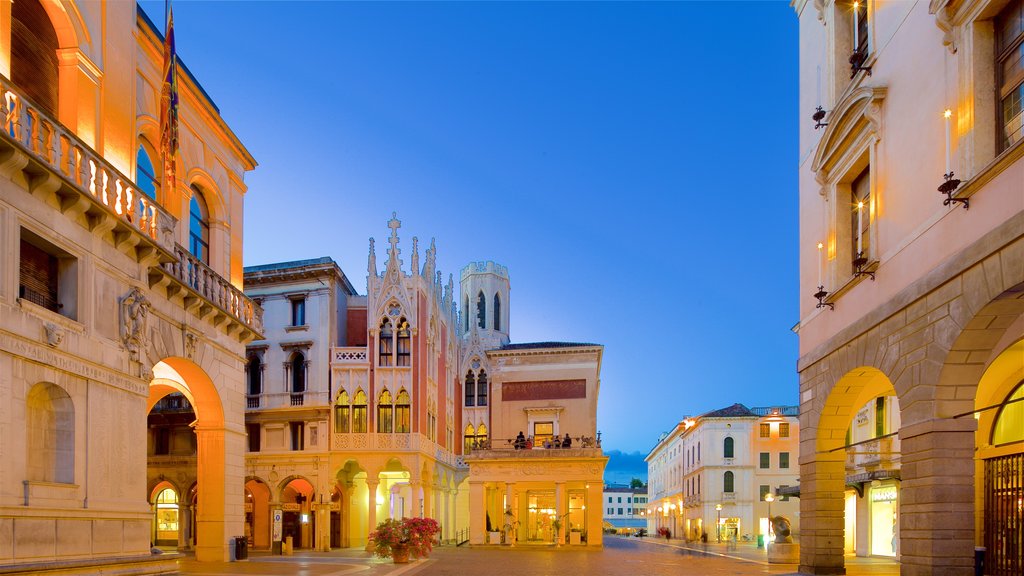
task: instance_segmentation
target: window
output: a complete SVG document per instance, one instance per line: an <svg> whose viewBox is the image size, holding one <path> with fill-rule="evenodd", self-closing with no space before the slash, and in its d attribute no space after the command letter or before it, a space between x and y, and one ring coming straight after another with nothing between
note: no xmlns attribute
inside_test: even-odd
<svg viewBox="0 0 1024 576"><path fill-rule="evenodd" d="M499 296L496 292L493 299L493 330L497 331L501 331L501 321L500 317L501 311L501 305Z"/></svg>
<svg viewBox="0 0 1024 576"><path fill-rule="evenodd" d="M170 452L170 429L167 427L154 428L154 446L153 455L168 455Z"/></svg>
<svg viewBox="0 0 1024 576"><path fill-rule="evenodd" d="M475 406L475 396L476 382L475 377L472 371L467 371L466 380L464 385L465 389L465 406L470 407Z"/></svg>
<svg viewBox="0 0 1024 576"><path fill-rule="evenodd" d="M259 396L262 392L262 364L257 354L252 354L246 367L248 386L248 395L253 396Z"/></svg>
<svg viewBox="0 0 1024 576"><path fill-rule="evenodd" d="M1020 401L1024 396L1024 380L1016 386L1015 390L1005 398L995 417L991 442L994 447L1014 442L1024 441L1024 401ZM1015 400L1019 400L1011 404L1008 403Z"/></svg>
<svg viewBox="0 0 1024 576"><path fill-rule="evenodd" d="M608 501L609 503L613 503L613 497L609 496L608 499Z"/></svg>
<svg viewBox="0 0 1024 576"><path fill-rule="evenodd" d="M306 301L305 297L295 297L291 299L291 326L306 326L305 312L305 308Z"/></svg>
<svg viewBox="0 0 1024 576"><path fill-rule="evenodd" d="M622 503L622 499L620 495L618 498L617 496L617 503Z"/></svg>
<svg viewBox="0 0 1024 576"><path fill-rule="evenodd" d="M19 298L28 301L72 319L77 318L77 259L26 229L22 229L20 243L19 284Z"/></svg>
<svg viewBox="0 0 1024 576"><path fill-rule="evenodd" d="M392 397L389 391L385 390L378 396L377 409L377 433L391 433L393 430L393 405Z"/></svg>
<svg viewBox="0 0 1024 576"><path fill-rule="evenodd" d="M789 501L789 497L790 496L781 494L777 496L777 500L782 501ZM780 485L778 490L781 490L790 486L788 485Z"/></svg>
<svg viewBox="0 0 1024 576"><path fill-rule="evenodd" d="M405 318L401 318L398 325L397 342L397 366L401 366L406 367L411 366L411 341L409 324Z"/></svg>
<svg viewBox="0 0 1024 576"><path fill-rule="evenodd" d="M354 396L352 407L352 432L357 433L363 433L367 432L367 395L361 390L357 390Z"/></svg>
<svg viewBox="0 0 1024 576"><path fill-rule="evenodd" d="M770 485L759 485L759 501L765 501L765 497L770 491Z"/></svg>
<svg viewBox="0 0 1024 576"><path fill-rule="evenodd" d="M338 396L336 401L334 410L335 422L335 433L346 433L350 432L350 416L351 410L348 392L342 391Z"/></svg>
<svg viewBox="0 0 1024 576"><path fill-rule="evenodd" d="M770 453L766 452L762 452L758 455L760 456L759 469L766 469L770 468Z"/></svg>
<svg viewBox="0 0 1024 576"><path fill-rule="evenodd" d="M486 372L482 370L477 380L477 406L487 406L488 386L488 381Z"/></svg>
<svg viewBox="0 0 1024 576"><path fill-rule="evenodd" d="M386 318L381 322L379 337L378 356L378 365L384 367L389 367L393 365L393 359L394 355L393 346L393 329L390 320Z"/></svg>
<svg viewBox="0 0 1024 576"><path fill-rule="evenodd" d="M551 440L553 435L553 422L535 422L533 428L534 446L541 445L546 441Z"/></svg>
<svg viewBox="0 0 1024 576"><path fill-rule="evenodd" d="M248 441L248 452L259 452L261 447L261 427L259 423L246 423L246 429Z"/></svg>
<svg viewBox="0 0 1024 576"><path fill-rule="evenodd" d="M996 35L997 83L999 105L1000 151L1008 148L1024 137L1024 0L1014 0L995 18Z"/></svg>
<svg viewBox="0 0 1024 576"><path fill-rule="evenodd" d="M734 458L734 441L732 437L728 437L724 439L724 458Z"/></svg>
<svg viewBox="0 0 1024 576"><path fill-rule="evenodd" d="M395 433L408 433L411 429L411 420L410 397L404 388L398 394L395 404Z"/></svg>
<svg viewBox="0 0 1024 576"><path fill-rule="evenodd" d="M52 116L57 116L59 66L57 54L60 48L55 29L47 15L46 11L38 0L20 0L11 4L10 39L11 43L10 64L11 79L24 93L26 97Z"/></svg>
<svg viewBox="0 0 1024 576"><path fill-rule="evenodd" d="M697 444L697 461L699 462L701 458L701 445L699 441Z"/></svg>
<svg viewBox="0 0 1024 576"><path fill-rule="evenodd" d="M851 238L851 248L850 252L853 256L853 262L862 257L866 258L870 251L870 164L855 178L851 184Z"/></svg>
<svg viewBox="0 0 1024 576"><path fill-rule="evenodd" d="M476 438L478 446L482 447L486 446L486 444L488 437L488 431L486 425L482 424L477 428Z"/></svg>
<svg viewBox="0 0 1024 576"><path fill-rule="evenodd" d="M788 438L790 434L790 425L787 421L779 424L779 438Z"/></svg>
<svg viewBox="0 0 1024 576"><path fill-rule="evenodd" d="M292 395L305 393L306 387L306 364L304 356L301 352L295 352L291 361L290 369L291 375L291 391Z"/></svg>
<svg viewBox="0 0 1024 576"><path fill-rule="evenodd" d="M194 183L191 187L192 193L190 204L189 245L189 250L199 261L209 264L209 213L206 201L198 187Z"/></svg>
<svg viewBox="0 0 1024 576"><path fill-rule="evenodd" d="M156 200L157 191L159 184L149 151L152 147L141 137L137 153L136 162L136 183L140 192L152 199Z"/></svg>
<svg viewBox="0 0 1024 576"><path fill-rule="evenodd" d="M734 493L734 475L732 471L728 471L724 473L723 480L723 491L726 493Z"/></svg>
<svg viewBox="0 0 1024 576"><path fill-rule="evenodd" d="M291 450L296 451L300 451L304 449L304 422L290 422L291 440Z"/></svg>
<svg viewBox="0 0 1024 576"><path fill-rule="evenodd" d="M617 510L618 515L622 515L623 513L623 508L619 507Z"/></svg>
<svg viewBox="0 0 1024 576"><path fill-rule="evenodd" d="M856 51L866 55L868 51L868 39L869 33L867 4L868 0L861 0L854 3L854 9L857 13L856 18L856 27L854 39L855 41L854 48Z"/></svg>
<svg viewBox="0 0 1024 576"><path fill-rule="evenodd" d="M632 503L632 499L631 497L627 497L627 504L628 504Z"/></svg>
<svg viewBox="0 0 1024 576"><path fill-rule="evenodd" d="M477 310L477 319L478 325L480 329L486 328L486 300L483 292L478 293Z"/></svg>
<svg viewBox="0 0 1024 576"><path fill-rule="evenodd" d="M464 435L464 451L468 453L474 447L475 441L475 431L473 425L467 425Z"/></svg>
<svg viewBox="0 0 1024 576"><path fill-rule="evenodd" d="M463 315L464 325L464 332L469 333L469 304L468 295L464 297Z"/></svg>
<svg viewBox="0 0 1024 576"><path fill-rule="evenodd" d="M770 438L770 423L761 423L759 426L759 438Z"/></svg>
<svg viewBox="0 0 1024 576"><path fill-rule="evenodd" d="M790 462L790 456L789 452L780 452L779 457L779 469L788 469Z"/></svg>
<svg viewBox="0 0 1024 576"><path fill-rule="evenodd" d="M880 437L886 434L886 420L885 397L876 397L875 424L875 437Z"/></svg>

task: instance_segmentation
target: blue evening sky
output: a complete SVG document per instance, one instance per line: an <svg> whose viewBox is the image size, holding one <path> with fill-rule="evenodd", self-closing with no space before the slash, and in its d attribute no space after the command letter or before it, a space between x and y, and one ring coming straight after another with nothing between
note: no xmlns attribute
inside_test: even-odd
<svg viewBox="0 0 1024 576"><path fill-rule="evenodd" d="M392 210L401 218L402 255L408 268L412 236L418 235L422 252L436 236L439 269L456 274L469 261L490 259L507 266L511 276L512 341L562 340L604 344L598 419L606 449L647 452L680 418L740 402L752 407L797 403L796 336L789 330L797 322L797 18L787 2L567 3L456 3L186 2L173 3L178 53L221 109L222 115L261 165L246 177L244 258L248 265L331 255L364 294L368 238L375 235L381 263ZM142 5L162 27L164 2L147 0Z"/></svg>

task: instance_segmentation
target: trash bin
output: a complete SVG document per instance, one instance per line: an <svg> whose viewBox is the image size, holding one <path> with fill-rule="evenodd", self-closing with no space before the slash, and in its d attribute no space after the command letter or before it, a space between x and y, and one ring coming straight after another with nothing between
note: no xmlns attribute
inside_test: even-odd
<svg viewBox="0 0 1024 576"><path fill-rule="evenodd" d="M757 546L760 550L760 548L764 548L764 534L758 534L757 537Z"/></svg>
<svg viewBox="0 0 1024 576"><path fill-rule="evenodd" d="M234 538L235 544L235 560L248 560L248 546L247 539L243 536L238 536Z"/></svg>
<svg viewBox="0 0 1024 576"><path fill-rule="evenodd" d="M234 538L230 538L228 543L229 547L229 561L233 562L236 561L236 541Z"/></svg>
<svg viewBox="0 0 1024 576"><path fill-rule="evenodd" d="M974 568L974 572L975 576L983 576L985 568L985 559L986 547L975 547Z"/></svg>

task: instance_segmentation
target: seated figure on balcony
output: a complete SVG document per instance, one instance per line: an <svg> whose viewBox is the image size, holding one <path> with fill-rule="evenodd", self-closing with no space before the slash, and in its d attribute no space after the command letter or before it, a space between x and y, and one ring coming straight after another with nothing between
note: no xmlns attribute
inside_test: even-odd
<svg viewBox="0 0 1024 576"><path fill-rule="evenodd" d="M568 433L566 433L562 441L561 446L563 448L571 448L572 442L572 441Z"/></svg>
<svg viewBox="0 0 1024 576"><path fill-rule="evenodd" d="M514 449L519 450L525 448L526 442L524 434L521 430L515 439L514 444Z"/></svg>
<svg viewBox="0 0 1024 576"><path fill-rule="evenodd" d="M774 542L779 543L792 543L793 539L791 533L791 525L789 519L781 515L772 517L771 521L774 534Z"/></svg>
<svg viewBox="0 0 1024 576"><path fill-rule="evenodd" d="M525 449L530 450L533 448L533 436L528 436L526 440L525 447Z"/></svg>

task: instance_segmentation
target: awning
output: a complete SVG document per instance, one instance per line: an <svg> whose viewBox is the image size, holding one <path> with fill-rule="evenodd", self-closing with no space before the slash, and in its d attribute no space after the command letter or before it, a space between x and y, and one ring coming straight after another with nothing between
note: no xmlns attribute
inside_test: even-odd
<svg viewBox="0 0 1024 576"><path fill-rule="evenodd" d="M645 519L605 519L603 523L617 529L626 529L645 528L647 527L647 523Z"/></svg>
<svg viewBox="0 0 1024 576"><path fill-rule="evenodd" d="M900 479L900 469L881 469L848 476L847 475L845 483L847 487L856 490L861 497L863 497L863 489L865 484L878 480L896 479ZM800 497L800 485L781 487L776 490L777 495L781 496Z"/></svg>

